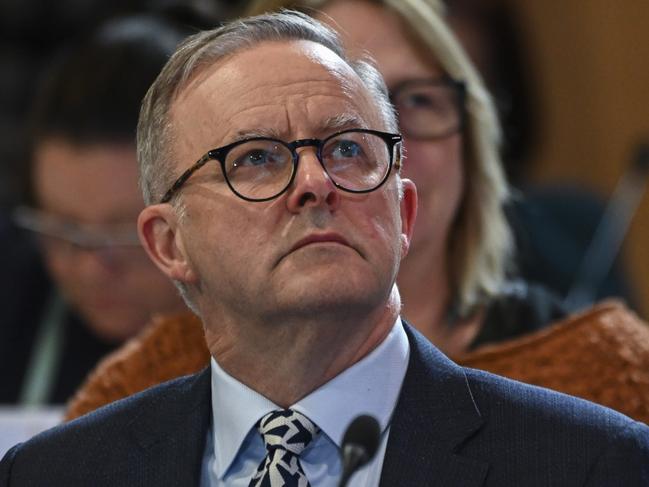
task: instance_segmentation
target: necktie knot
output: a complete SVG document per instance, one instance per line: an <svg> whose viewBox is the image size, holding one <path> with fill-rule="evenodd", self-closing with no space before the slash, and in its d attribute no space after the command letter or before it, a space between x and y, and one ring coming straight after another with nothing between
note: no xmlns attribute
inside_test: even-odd
<svg viewBox="0 0 649 487"><path fill-rule="evenodd" d="M320 432L319 428L304 415L291 409L274 411L264 416L256 426L264 442L267 452L267 456L261 463L257 471L251 480L250 486L309 486L308 482L300 465L298 458L313 439Z"/></svg>
<svg viewBox="0 0 649 487"><path fill-rule="evenodd" d="M277 449L288 451L299 456L318 433L320 429L304 415L294 410L287 409L274 411L264 416L258 424L257 428L263 439L267 450L270 451Z"/></svg>

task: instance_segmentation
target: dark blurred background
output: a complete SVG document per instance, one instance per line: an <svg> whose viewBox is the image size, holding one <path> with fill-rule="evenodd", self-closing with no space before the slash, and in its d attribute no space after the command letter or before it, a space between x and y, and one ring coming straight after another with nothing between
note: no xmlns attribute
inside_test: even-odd
<svg viewBox="0 0 649 487"><path fill-rule="evenodd" d="M26 136L26 119L40 75L59 49L90 32L100 23L110 18L140 13L154 13L171 18L191 28L206 28L216 25L219 21L235 15L239 2L232 0L110 0L63 0L56 2L41 0L0 0L0 210L5 210L20 200L22 188L18 179L25 160Z"/></svg>
<svg viewBox="0 0 649 487"><path fill-rule="evenodd" d="M503 0L499 2L516 14L524 35L527 76L533 82L538 131L533 150L529 155L528 178L537 184L566 185L593 193L605 200L611 197L619 181L631 164L639 144L649 142L649 100L646 95L649 83L649 2L644 1L612 2L605 0L566 0L562 2ZM637 295L636 308L646 317L649 313L649 198L645 193L638 206L622 248L625 271Z"/></svg>

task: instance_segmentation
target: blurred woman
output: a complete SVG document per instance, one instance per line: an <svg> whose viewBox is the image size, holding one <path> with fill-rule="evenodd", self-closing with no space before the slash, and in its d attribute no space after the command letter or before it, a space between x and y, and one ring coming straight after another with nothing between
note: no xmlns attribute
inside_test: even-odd
<svg viewBox="0 0 649 487"><path fill-rule="evenodd" d="M383 75L399 117L406 155L403 175L415 181L419 194L419 211L411 249L401 268L398 283L404 305L403 315L447 354L457 355L486 342L500 341L532 331L564 315L556 299L541 288L506 278L513 251L511 232L502 208L509 195L498 151L501 135L494 106L477 72L443 18L443 5L437 0L339 0L299 2L262 0L253 4L250 15L283 7L300 9L327 23L340 33L348 48L359 56L370 55Z"/></svg>

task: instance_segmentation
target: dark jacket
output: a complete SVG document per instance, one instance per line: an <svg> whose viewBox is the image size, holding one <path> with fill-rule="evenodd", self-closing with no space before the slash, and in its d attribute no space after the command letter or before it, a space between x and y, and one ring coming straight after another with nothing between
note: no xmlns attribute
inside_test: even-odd
<svg viewBox="0 0 649 487"><path fill-rule="evenodd" d="M381 486L553 486L649 486L649 428L613 411L582 400L512 381L486 373L457 366L406 324L411 349L409 366L391 424L390 434L384 461ZM211 412L209 368L200 373L166 383L100 409L79 419L41 434L9 451L0 464L0 486L22 487L32 485L73 486L198 486Z"/></svg>

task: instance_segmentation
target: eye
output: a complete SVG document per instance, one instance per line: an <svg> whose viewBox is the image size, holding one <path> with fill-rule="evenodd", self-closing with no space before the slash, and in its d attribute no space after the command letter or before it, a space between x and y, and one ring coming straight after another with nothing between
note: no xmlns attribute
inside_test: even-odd
<svg viewBox="0 0 649 487"><path fill-rule="evenodd" d="M440 117L450 117L457 113L456 101L452 92L447 88L437 87L435 88L431 87L428 89L414 90L401 94L402 96L397 99L396 104L397 109L401 115L412 116L418 115L422 117L425 113L428 117L433 114Z"/></svg>
<svg viewBox="0 0 649 487"><path fill-rule="evenodd" d="M423 93L411 93L401 99L401 104L403 108L434 108L440 105L439 100L429 94Z"/></svg>
<svg viewBox="0 0 649 487"><path fill-rule="evenodd" d="M354 141L350 140L338 140L335 144L330 151L330 157L343 159L344 158L355 158L359 157L363 155L363 149L360 144Z"/></svg>
<svg viewBox="0 0 649 487"><path fill-rule="evenodd" d="M261 149L253 149L245 153L234 161L233 166L236 167L259 166L281 162L277 152L273 152Z"/></svg>

